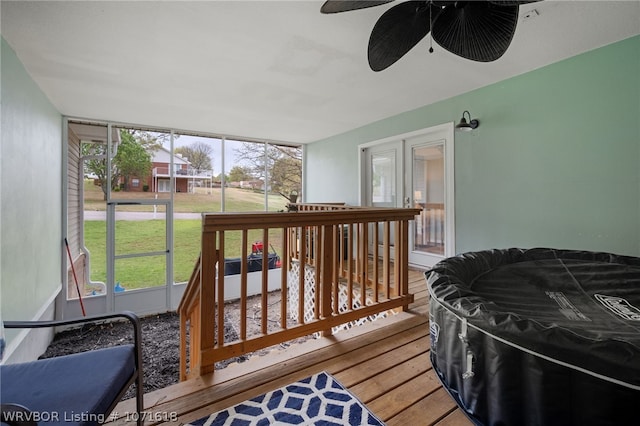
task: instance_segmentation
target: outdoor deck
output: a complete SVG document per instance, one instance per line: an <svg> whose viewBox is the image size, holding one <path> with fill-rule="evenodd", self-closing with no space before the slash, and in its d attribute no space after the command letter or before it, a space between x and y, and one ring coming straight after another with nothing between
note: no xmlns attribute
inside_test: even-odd
<svg viewBox="0 0 640 426"><path fill-rule="evenodd" d="M440 384L431 366L429 354L428 297L423 272L412 269L410 273L410 291L416 297L409 311L325 338L313 340L259 357L253 357L247 362L236 364L202 377L185 381L145 395L145 408L149 420L177 417L177 423L187 423L261 394L324 370L330 373L370 408L375 414L389 425L467 425L471 424ZM133 400L123 401L115 410L121 417L114 424L127 424L124 414L135 412ZM163 423L148 420L147 424Z"/></svg>

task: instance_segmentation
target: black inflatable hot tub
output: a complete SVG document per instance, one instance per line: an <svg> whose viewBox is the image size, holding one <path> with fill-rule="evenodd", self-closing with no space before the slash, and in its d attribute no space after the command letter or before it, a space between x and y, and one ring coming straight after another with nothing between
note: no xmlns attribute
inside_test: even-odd
<svg viewBox="0 0 640 426"><path fill-rule="evenodd" d="M430 294L431 361L440 381L473 423L487 425L640 425L640 258L601 253L538 248L529 250L513 249L472 252L445 259L425 274Z"/></svg>

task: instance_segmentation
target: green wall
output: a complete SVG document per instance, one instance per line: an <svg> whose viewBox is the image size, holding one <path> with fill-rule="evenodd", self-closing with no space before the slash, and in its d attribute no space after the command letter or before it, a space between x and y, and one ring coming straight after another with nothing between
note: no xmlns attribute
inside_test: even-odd
<svg viewBox="0 0 640 426"><path fill-rule="evenodd" d="M640 256L640 36L631 38L483 88L314 143L307 146L306 192L308 201L343 201L358 205L358 145L367 142L459 119L463 110L470 110L473 117L480 119L481 126L472 133L455 133L456 252L489 248L541 246L605 251Z"/></svg>
<svg viewBox="0 0 640 426"><path fill-rule="evenodd" d="M61 138L62 120L61 116L30 77L9 45L1 39L1 91L2 107L1 111L0 178L0 304L3 319L28 320L43 316L45 312L52 311L52 303L61 286L62 237L61 233L62 201L62 153ZM15 336L6 330L10 351Z"/></svg>

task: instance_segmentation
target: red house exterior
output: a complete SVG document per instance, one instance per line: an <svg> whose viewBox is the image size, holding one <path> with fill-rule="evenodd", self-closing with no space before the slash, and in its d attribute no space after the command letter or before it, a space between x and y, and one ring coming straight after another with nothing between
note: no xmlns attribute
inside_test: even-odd
<svg viewBox="0 0 640 426"><path fill-rule="evenodd" d="M152 170L148 177L144 180L134 177L130 178L127 190L131 192L139 192L143 191L156 192L170 192L170 176L171 160L172 154L166 148L160 148L152 152ZM175 192L193 192L194 187L211 187L213 174L211 170L205 171L193 169L190 162L180 154L175 154L173 157L173 165L175 180Z"/></svg>

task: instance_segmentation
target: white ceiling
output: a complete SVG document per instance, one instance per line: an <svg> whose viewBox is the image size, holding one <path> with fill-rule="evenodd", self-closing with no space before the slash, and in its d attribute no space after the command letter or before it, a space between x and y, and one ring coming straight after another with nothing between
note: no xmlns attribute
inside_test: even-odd
<svg viewBox="0 0 640 426"><path fill-rule="evenodd" d="M640 33L640 1L546 1L522 5L521 15L536 8L540 16L520 22L509 50L495 63L477 63L457 57L434 44L435 53L428 54L429 40L425 39L396 64L378 74L369 69L366 53L369 34L377 19L390 5L326 16L318 12L323 1L216 1L38 2L1 1L1 34L19 57L31 76L63 115L268 140L306 143L328 137L396 114L430 104Z"/></svg>

